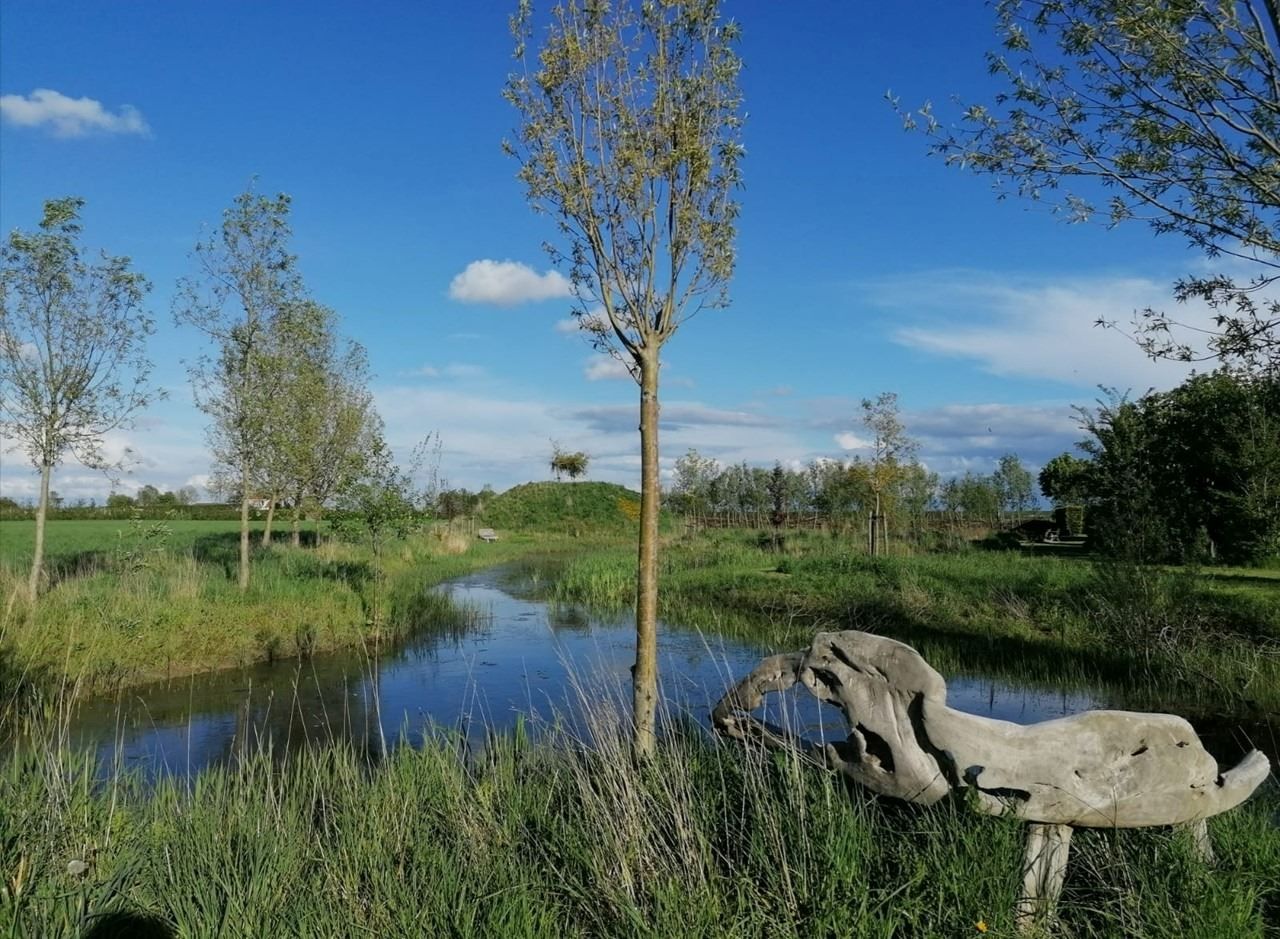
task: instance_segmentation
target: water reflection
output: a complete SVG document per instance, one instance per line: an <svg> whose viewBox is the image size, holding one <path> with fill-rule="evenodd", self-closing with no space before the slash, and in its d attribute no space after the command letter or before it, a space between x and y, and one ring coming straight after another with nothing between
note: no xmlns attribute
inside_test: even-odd
<svg viewBox="0 0 1280 939"><path fill-rule="evenodd" d="M190 774L264 746L279 754L315 744L345 743L375 757L389 745L418 744L435 728L454 728L474 746L482 745L488 729L509 730L520 714L534 728L556 721L584 735L583 702L613 701L623 708L628 699L634 637L632 620L599 617L572 606L549 605L512 595L499 571L488 571L448 583L437 589L477 612L474 627L463 634L434 635L429 629L397 649L375 654L368 651L318 657L301 664L279 663L132 688L116 698L86 699L72 726L73 740L96 749L105 767L120 763L153 776L161 773ZM664 710L706 727L711 706L731 683L755 665L762 653L755 647L665 625L659 631ZM1084 692L1016 687L996 680L961 677L949 680L949 703L958 709L1022 723L1066 715L1097 704ZM837 712L822 713L805 695L779 702L787 717L811 733L844 735Z"/></svg>

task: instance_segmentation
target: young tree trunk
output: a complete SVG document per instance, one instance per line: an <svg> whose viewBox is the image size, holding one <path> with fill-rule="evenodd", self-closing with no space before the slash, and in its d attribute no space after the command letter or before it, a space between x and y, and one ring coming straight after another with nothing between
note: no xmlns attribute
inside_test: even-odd
<svg viewBox="0 0 1280 939"><path fill-rule="evenodd" d="M635 726L633 753L639 760L651 756L656 748L657 658L656 622L658 590L658 519L659 511L658 380L659 362L656 350L641 360L641 379L640 425L642 457L640 522L637 579L636 625L636 659L633 669L633 710Z"/></svg>
<svg viewBox="0 0 1280 939"><path fill-rule="evenodd" d="M48 506L52 465L45 462L41 469L41 486L36 518L35 542L32 566L29 579L28 590L30 602L34 605L38 599L40 582L43 571L43 562L45 527Z"/></svg>
<svg viewBox="0 0 1280 939"><path fill-rule="evenodd" d="M296 548L301 546L300 526L302 509L301 506L301 498L295 504L292 517L291 540L292 545Z"/></svg>
<svg viewBox="0 0 1280 939"><path fill-rule="evenodd" d="M242 491L241 514L239 572L239 587L242 592L246 591L249 585L250 569L250 532L249 528L250 498L248 489L249 481L249 469L246 461L243 467L241 485Z"/></svg>
<svg viewBox="0 0 1280 939"><path fill-rule="evenodd" d="M277 502L276 498L272 496L269 501L268 510L264 529L261 539L261 545L265 547L269 546L271 542L271 534L275 510Z"/></svg>

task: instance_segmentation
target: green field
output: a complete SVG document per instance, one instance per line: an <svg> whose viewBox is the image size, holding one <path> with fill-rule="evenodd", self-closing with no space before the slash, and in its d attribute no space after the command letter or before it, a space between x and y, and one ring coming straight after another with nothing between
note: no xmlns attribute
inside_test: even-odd
<svg viewBox="0 0 1280 939"><path fill-rule="evenodd" d="M46 523L45 547L46 559L55 568L62 569L68 565L80 564L86 567L109 562L112 557L133 548L143 537L148 528L162 524L168 531L164 546L175 553L195 550L199 546L224 543L239 537L240 521L142 520L137 522L114 520L53 520ZM0 563L14 566L28 564L33 553L35 521L0 521ZM288 541L289 535L287 522L284 531L275 525L275 538ZM251 529L260 534L264 526L263 522L250 522ZM307 525L308 531L314 531L314 525Z"/></svg>

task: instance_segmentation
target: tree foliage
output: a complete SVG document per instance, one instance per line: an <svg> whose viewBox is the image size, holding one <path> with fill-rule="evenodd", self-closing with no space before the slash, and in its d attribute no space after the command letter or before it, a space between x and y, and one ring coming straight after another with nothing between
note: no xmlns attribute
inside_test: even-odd
<svg viewBox="0 0 1280 939"><path fill-rule="evenodd" d="M94 263L80 242L82 198L65 198L46 201L38 232L13 231L5 243L0 264L0 429L22 447L41 476L35 551L29 585L31 600L37 596L43 563L43 535L51 472L69 453L89 468L109 469L120 464L103 450L106 434L128 426L137 413L162 394L150 386L151 363L146 355L146 342L155 327L141 305L151 286L126 257L105 255Z"/></svg>
<svg viewBox="0 0 1280 939"><path fill-rule="evenodd" d="M191 364L190 371L197 406L211 418L210 443L227 488L235 488L241 503L241 540L239 578L241 589L247 589L249 581L249 504L270 467L270 437L277 427L276 411L285 378L273 358L273 348L277 346L283 319L305 299L295 256L290 252L289 197L283 193L271 198L249 189L238 195L224 213L221 225L198 242L193 253L195 273L182 279L173 305L176 322L197 328L213 342L215 351Z"/></svg>
<svg viewBox="0 0 1280 939"><path fill-rule="evenodd" d="M1016 454L1008 453L1000 457L992 478L999 498L1001 511L1017 514L1024 512L1032 506L1035 497L1033 477Z"/></svg>
<svg viewBox="0 0 1280 939"><path fill-rule="evenodd" d="M586 475L590 459L589 455L582 451L567 451L554 441L552 441L553 452L550 461L550 468L558 481L563 476L568 476L571 481Z"/></svg>
<svg viewBox="0 0 1280 939"><path fill-rule="evenodd" d="M521 69L509 77L504 96L521 114L517 135L503 146L516 159L530 205L556 219L560 238L548 247L555 263L568 269L576 303L573 311L596 347L622 360L640 385L641 499L637 587L637 659L633 675L636 754L648 755L656 744L657 667L656 650L658 519L659 502L658 393L661 348L683 322L706 306L723 306L734 260L742 118L736 24L721 20L717 0L621 0L616 5L592 0L568 0L553 7L534 60L527 55L536 22L530 2L523 0L512 22Z"/></svg>
<svg viewBox="0 0 1280 939"><path fill-rule="evenodd" d="M324 507L359 475L379 432L368 387L368 361L362 345L339 337L336 312L309 299L285 306L273 329L268 356L277 391L270 403L270 432L266 435L258 488L273 501L286 500L292 505L293 541L298 544L300 520L305 510L318 519Z"/></svg>
<svg viewBox="0 0 1280 939"><path fill-rule="evenodd" d="M1093 537L1102 549L1117 555L1148 561L1185 561L1217 558L1236 563L1253 563L1280 552L1280 381L1245 377L1221 369L1215 373L1195 376L1168 392L1150 393L1133 402L1114 394L1092 410L1081 409L1081 422L1090 435L1079 446L1091 458L1085 476Z"/></svg>
<svg viewBox="0 0 1280 939"><path fill-rule="evenodd" d="M1038 477L1041 492L1058 506L1082 503L1086 499L1089 488L1089 475L1090 462L1067 452L1051 458L1042 468Z"/></svg>
<svg viewBox="0 0 1280 939"><path fill-rule="evenodd" d="M1174 316L1152 309L1136 316L1140 342L1153 355L1189 360L1210 357L1259 372L1280 369L1280 304L1264 292L1280 275L1280 63L1275 0L1000 0L996 5L1001 48L988 54L988 69L1004 86L991 103L967 105L957 126L943 126L929 107L903 117L910 128L922 124L947 162L994 177L999 192L1048 201L1074 222L1100 217L1112 225L1140 219L1159 233L1179 236L1210 257L1225 255L1243 259L1253 272L1242 281L1223 274L1187 277L1174 288L1178 301L1201 298L1213 309L1213 327L1188 334Z"/></svg>

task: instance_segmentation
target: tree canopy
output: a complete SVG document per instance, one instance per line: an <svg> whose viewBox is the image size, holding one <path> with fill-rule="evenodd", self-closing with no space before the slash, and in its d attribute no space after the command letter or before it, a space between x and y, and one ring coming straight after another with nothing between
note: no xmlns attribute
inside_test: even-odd
<svg viewBox="0 0 1280 939"><path fill-rule="evenodd" d="M105 255L93 264L80 242L82 198L64 198L46 201L38 232L12 231L0 254L0 428L23 448L41 477L35 549L28 590L33 602L37 596L43 564L43 540L51 471L69 453L89 468L107 469L120 464L103 449L107 433L128 426L136 414L163 393L149 385L151 366L144 347L155 326L141 305L151 286L126 257Z"/></svg>
<svg viewBox="0 0 1280 939"><path fill-rule="evenodd" d="M1045 466L1053 496L1079 496L1089 508L1091 538L1105 552L1145 561L1191 561L1215 558L1238 563L1252 563L1280 551L1280 382L1221 371L1193 377L1170 391L1149 393L1133 402L1115 393L1092 409L1081 409L1081 423L1089 435L1079 446L1089 460L1063 455Z"/></svg>

